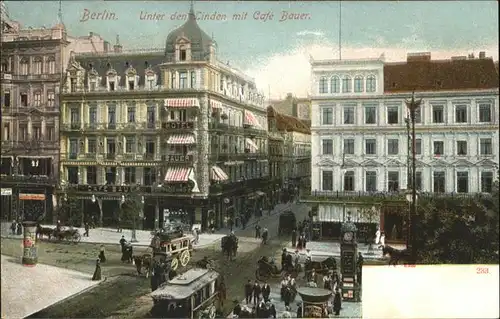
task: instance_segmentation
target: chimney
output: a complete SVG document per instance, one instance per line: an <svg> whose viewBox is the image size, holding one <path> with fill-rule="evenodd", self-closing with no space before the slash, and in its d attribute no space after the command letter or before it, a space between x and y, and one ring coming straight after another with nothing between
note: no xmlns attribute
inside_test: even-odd
<svg viewBox="0 0 500 319"><path fill-rule="evenodd" d="M486 58L485 51L481 51L480 53L479 51L479 59L485 59Z"/></svg>
<svg viewBox="0 0 500 319"><path fill-rule="evenodd" d="M89 32L89 37L93 37L94 33L93 32Z"/></svg>
<svg viewBox="0 0 500 319"><path fill-rule="evenodd" d="M407 56L407 62L415 62L420 61L418 62L427 61L431 61L431 53L429 52L418 52L416 53L408 53Z"/></svg>
<svg viewBox="0 0 500 319"><path fill-rule="evenodd" d="M119 39L119 35L117 35L116 38L116 43L113 47L115 53L121 53L122 51L122 46L120 44Z"/></svg>

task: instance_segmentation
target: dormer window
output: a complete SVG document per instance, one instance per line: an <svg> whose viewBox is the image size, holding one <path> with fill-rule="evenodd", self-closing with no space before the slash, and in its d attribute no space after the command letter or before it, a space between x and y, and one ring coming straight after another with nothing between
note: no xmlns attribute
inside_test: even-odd
<svg viewBox="0 0 500 319"><path fill-rule="evenodd" d="M76 83L76 78L71 78L70 81L70 92L76 92L76 87L77 81Z"/></svg>
<svg viewBox="0 0 500 319"><path fill-rule="evenodd" d="M96 89L96 81L97 80L93 79L91 81L90 79L89 86L89 90L91 91L95 91Z"/></svg>
<svg viewBox="0 0 500 319"><path fill-rule="evenodd" d="M150 89L154 89L156 85L156 79L154 73L151 72L146 75L146 88L152 90Z"/></svg>
<svg viewBox="0 0 500 319"><path fill-rule="evenodd" d="M109 80L109 91L115 91L115 83L114 78L113 80Z"/></svg>
<svg viewBox="0 0 500 319"><path fill-rule="evenodd" d="M131 77L129 77L128 84L128 89L132 91L133 89L134 91L135 85L135 79Z"/></svg>
<svg viewBox="0 0 500 319"><path fill-rule="evenodd" d="M179 50L179 60L182 61L186 61L187 59L187 50L183 47L182 46Z"/></svg>

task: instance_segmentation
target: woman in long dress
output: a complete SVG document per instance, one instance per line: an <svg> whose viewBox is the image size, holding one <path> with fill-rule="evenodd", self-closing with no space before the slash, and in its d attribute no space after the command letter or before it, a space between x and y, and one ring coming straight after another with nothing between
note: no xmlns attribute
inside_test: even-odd
<svg viewBox="0 0 500 319"><path fill-rule="evenodd" d="M98 258L96 261L96 266L92 279L92 281L97 281L101 280L101 270L100 261Z"/></svg>

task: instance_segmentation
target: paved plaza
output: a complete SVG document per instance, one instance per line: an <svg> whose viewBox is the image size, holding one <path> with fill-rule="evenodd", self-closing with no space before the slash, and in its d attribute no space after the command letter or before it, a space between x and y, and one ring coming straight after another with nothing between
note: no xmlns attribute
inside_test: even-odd
<svg viewBox="0 0 500 319"><path fill-rule="evenodd" d="M92 275L62 268L41 264L32 267L22 266L20 258L12 257L1 255L1 310L2 318L23 318L39 311L51 305L76 294L99 283L99 281L91 281Z"/></svg>
<svg viewBox="0 0 500 319"><path fill-rule="evenodd" d="M362 304L359 302L342 302L342 309L339 316L331 316L337 318L362 318ZM280 284L271 284L271 293L270 298L275 306L277 313L278 318L282 312L285 311L285 305L280 296ZM301 302L301 297L297 294L294 302L290 303L292 317L296 318L297 304L299 302ZM247 304L244 299L240 304L242 307ZM251 307L254 305L250 304L248 305ZM331 301L333 304L333 296ZM242 290L243 288L243 282L242 284ZM232 317L232 314L229 316Z"/></svg>

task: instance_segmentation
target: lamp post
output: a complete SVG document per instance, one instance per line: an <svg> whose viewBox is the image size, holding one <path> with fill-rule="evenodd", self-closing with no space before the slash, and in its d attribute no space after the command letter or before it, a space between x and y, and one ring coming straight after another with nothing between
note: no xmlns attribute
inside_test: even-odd
<svg viewBox="0 0 500 319"><path fill-rule="evenodd" d="M410 253L412 261L415 261L416 257L415 251L413 248L414 239L413 241L414 231L414 218L416 214L416 203L417 199L416 180L416 145L415 128L416 112L420 107L423 99L415 100L415 95L412 91L412 96L410 101L406 100L405 103L410 113L411 127L412 151L412 167L411 190L410 213L409 212L407 230L408 231L407 238L407 248Z"/></svg>

